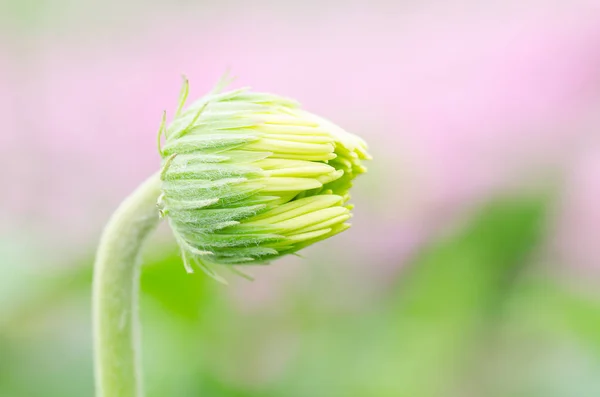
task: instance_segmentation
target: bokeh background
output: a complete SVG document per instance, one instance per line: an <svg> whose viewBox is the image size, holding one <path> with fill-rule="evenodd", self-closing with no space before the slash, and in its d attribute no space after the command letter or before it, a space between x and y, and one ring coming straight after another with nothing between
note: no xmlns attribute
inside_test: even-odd
<svg viewBox="0 0 600 397"><path fill-rule="evenodd" d="M597 1L367 1L158 1L2 0L0 12L0 397L93 396L90 324L91 263L102 226L121 199L160 165L154 138L163 112L175 109L182 73L190 78L192 97L204 94L228 68L238 79L235 84L289 96L368 140L374 160L354 188L355 216L351 230L269 267L253 269L254 283L231 275L227 288L200 274L186 275L167 227L161 228L144 254L141 307L147 396L300 397L591 397L600 395L600 7Z"/></svg>

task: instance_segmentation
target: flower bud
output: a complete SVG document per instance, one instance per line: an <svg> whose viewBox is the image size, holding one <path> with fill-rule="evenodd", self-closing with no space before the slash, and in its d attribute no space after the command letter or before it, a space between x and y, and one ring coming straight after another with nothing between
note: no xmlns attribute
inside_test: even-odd
<svg viewBox="0 0 600 397"><path fill-rule="evenodd" d="M246 88L223 92L220 86L182 111L189 87L185 81L177 113L169 127L164 129L164 117L159 136L159 150L163 160L161 176L163 193L158 202L160 213L168 219L181 249L186 269L191 272L191 261L212 276L217 277L210 265L240 265L265 263L347 230L352 206L348 204L350 188L354 177L366 171L361 161L369 158L364 141L326 120L301 109L297 102L276 95L254 92ZM165 144L160 148L161 135Z"/></svg>

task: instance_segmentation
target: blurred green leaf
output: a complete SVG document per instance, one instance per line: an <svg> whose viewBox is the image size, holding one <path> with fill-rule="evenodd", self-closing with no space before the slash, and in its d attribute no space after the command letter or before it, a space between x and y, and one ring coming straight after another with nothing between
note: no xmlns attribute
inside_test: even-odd
<svg viewBox="0 0 600 397"><path fill-rule="evenodd" d="M537 271L520 280L508 305L502 326L491 332L490 344L478 360L487 364L479 368L475 376L482 379L483 393L491 397L517 396L534 397L591 397L600 395L600 356L599 342L600 328L600 295L581 287L588 283L576 278L566 277L558 278L545 276Z"/></svg>
<svg viewBox="0 0 600 397"><path fill-rule="evenodd" d="M511 282L522 268L527 257L536 246L542 236L545 216L545 201L540 199L499 201L484 208L460 231L429 247L412 265L398 286L396 296L392 304L395 315L394 321L381 337L395 342L385 347L388 359L383 365L386 369L374 375L371 395L419 397L449 396L456 387L455 379L459 378L481 335L500 308L503 301L511 291Z"/></svg>

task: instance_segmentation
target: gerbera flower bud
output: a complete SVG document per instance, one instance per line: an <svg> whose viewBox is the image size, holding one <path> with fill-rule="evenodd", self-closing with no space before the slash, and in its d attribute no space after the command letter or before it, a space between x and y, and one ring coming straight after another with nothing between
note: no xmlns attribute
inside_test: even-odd
<svg viewBox="0 0 600 397"><path fill-rule="evenodd" d="M186 269L191 272L191 261L215 278L211 265L240 265L265 263L286 254L293 253L311 244L342 232L350 226L347 222L350 218L349 191L354 178L365 171L361 161L369 158L364 141L326 120L301 109L297 102L276 95L253 92L246 88L222 92L223 84L182 111L189 87L185 81L177 113L169 128L164 128L164 118L159 135L159 150L163 159L161 196L158 205L161 214L168 219L181 249ZM165 137L164 145L160 147L161 135Z"/></svg>

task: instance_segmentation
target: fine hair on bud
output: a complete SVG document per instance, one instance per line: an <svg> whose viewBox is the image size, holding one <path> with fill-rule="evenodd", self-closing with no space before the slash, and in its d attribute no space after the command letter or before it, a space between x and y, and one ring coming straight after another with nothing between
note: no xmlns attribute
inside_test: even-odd
<svg viewBox="0 0 600 397"><path fill-rule="evenodd" d="M185 107L189 89L187 79L183 82L177 114L168 126L164 117L158 134L159 150L162 157L162 193L157 204L161 215L167 218L179 245L186 269L191 272L195 265L214 278L223 281L213 269L217 266L225 266L235 271L234 266L264 264L340 233L350 227L351 208L349 192L355 177L366 171L362 161L370 158L364 141L327 120L303 110L296 101L272 94L255 92L247 88L225 91L228 81L224 79L208 94Z"/></svg>

